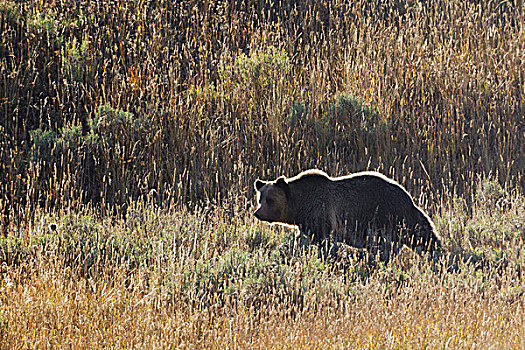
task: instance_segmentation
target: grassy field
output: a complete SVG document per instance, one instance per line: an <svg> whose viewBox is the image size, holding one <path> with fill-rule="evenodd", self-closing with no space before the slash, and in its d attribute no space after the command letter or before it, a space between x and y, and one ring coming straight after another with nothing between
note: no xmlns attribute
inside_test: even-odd
<svg viewBox="0 0 525 350"><path fill-rule="evenodd" d="M194 211L164 210L152 206L132 205L125 219L100 218L91 211L46 213L38 212L31 227L22 227L2 240L2 273L0 323L2 348L50 347L127 348L183 347L196 348L395 348L522 348L525 344L522 322L525 315L523 273L523 233L525 229L525 197L508 195L508 208L499 210L492 201L474 203L473 215L466 215L462 208L454 208L435 218L445 244L445 252L439 263L431 264L407 250L402 252L388 265L369 270L367 264L351 257L342 261L325 261L313 250L302 251L289 249L291 232L262 226L243 213L232 215L222 209ZM56 232L48 226L56 223Z"/></svg>
<svg viewBox="0 0 525 350"><path fill-rule="evenodd" d="M0 348L524 348L525 286L523 274L525 229L525 5L520 1L285 1L10 1L0 0ZM402 183L433 219L444 243L440 261L431 263L405 249L388 264L371 268L356 256L335 261L322 259L315 249L294 240L292 230L260 224L250 215L255 207L252 181L293 175L314 166L336 176L362 170L378 170Z"/></svg>

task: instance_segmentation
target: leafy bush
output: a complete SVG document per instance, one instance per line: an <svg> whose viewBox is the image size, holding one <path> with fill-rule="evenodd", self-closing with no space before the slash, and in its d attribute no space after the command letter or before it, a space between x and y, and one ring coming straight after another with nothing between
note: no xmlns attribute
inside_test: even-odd
<svg viewBox="0 0 525 350"><path fill-rule="evenodd" d="M258 101L268 98L274 88L278 85L282 78L290 72L292 67L290 60L284 50L271 46L262 50L252 52L249 56L243 53L235 57L232 63L219 66L219 79L221 86L228 95L234 98L240 97L245 99L249 98Z"/></svg>
<svg viewBox="0 0 525 350"><path fill-rule="evenodd" d="M97 72L97 68L94 63L96 62L91 57L91 52L89 48L89 43L88 38L84 37L80 43L77 40L75 36L74 38L67 42L63 48L62 59L62 63L65 75L70 80L76 82L92 83Z"/></svg>

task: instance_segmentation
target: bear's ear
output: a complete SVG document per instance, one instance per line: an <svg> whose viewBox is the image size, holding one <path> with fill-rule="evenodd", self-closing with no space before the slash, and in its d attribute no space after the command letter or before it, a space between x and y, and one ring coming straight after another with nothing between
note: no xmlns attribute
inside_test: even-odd
<svg viewBox="0 0 525 350"><path fill-rule="evenodd" d="M286 181L284 176L281 176L276 180L275 185L279 188L285 191L285 192L288 197L290 191L288 183Z"/></svg>
<svg viewBox="0 0 525 350"><path fill-rule="evenodd" d="M254 184L255 189L258 191L266 184L265 182L259 179L257 179Z"/></svg>

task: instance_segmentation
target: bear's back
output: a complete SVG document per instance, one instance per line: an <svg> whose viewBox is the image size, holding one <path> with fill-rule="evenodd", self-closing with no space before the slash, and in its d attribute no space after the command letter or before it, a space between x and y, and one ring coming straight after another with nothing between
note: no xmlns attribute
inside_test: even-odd
<svg viewBox="0 0 525 350"><path fill-rule="evenodd" d="M403 187L393 180L379 173L367 171L369 172L365 172L355 173L347 176L332 178L330 179L336 187L342 190L351 192L354 196L363 197L363 199L369 199L376 198L379 200L385 200L392 196L393 196L398 200L403 199L412 201L411 197Z"/></svg>

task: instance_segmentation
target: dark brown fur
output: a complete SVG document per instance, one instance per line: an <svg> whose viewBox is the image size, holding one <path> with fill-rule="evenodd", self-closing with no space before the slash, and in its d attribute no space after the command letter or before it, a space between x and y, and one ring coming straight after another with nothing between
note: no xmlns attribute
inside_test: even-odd
<svg viewBox="0 0 525 350"><path fill-rule="evenodd" d="M440 240L429 217L415 205L411 197L401 185L377 172L362 172L343 177L333 178L318 170L310 170L288 179L281 177L274 181L266 182L259 180L255 181L259 206L254 215L259 219L273 223L280 223L298 226L301 232L312 237L312 241L318 243L328 240L336 243L341 242L357 248L365 248L374 254L380 253L383 260L388 260L391 250L396 251L403 244L419 251L433 252L441 246Z"/></svg>

